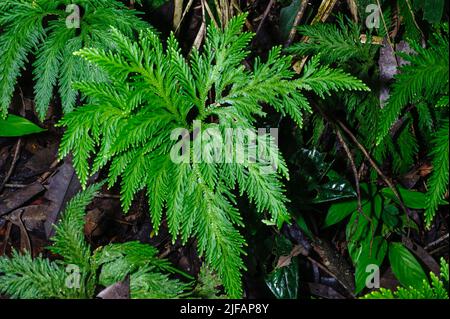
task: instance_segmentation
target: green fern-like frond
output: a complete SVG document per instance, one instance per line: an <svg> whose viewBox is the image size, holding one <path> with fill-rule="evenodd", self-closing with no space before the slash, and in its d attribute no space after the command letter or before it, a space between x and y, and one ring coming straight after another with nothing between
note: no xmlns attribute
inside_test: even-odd
<svg viewBox="0 0 450 319"><path fill-rule="evenodd" d="M443 121L435 136L433 143L433 151L431 155L433 156L433 171L428 181L427 203L427 207L425 211L425 221L428 228L430 226L438 206L442 200L448 188L449 176L449 123L448 119Z"/></svg>
<svg viewBox="0 0 450 319"><path fill-rule="evenodd" d="M429 48L423 48L418 44L412 41L411 46L417 54L411 55L400 53L397 54L410 63L400 67L400 73L395 76L395 82L389 100L380 115L381 120L378 127L377 144L380 144L383 139L388 133L392 125L399 116L404 107L409 103L415 103L419 102L440 99L439 95L448 95L449 67L449 60L448 56L449 48L448 35L437 35L434 41L429 41Z"/></svg>
<svg viewBox="0 0 450 319"><path fill-rule="evenodd" d="M103 268L102 277L107 278L113 276L113 279L104 279L107 284L111 284L117 281L123 280L125 276L141 267L149 267L156 268L160 270L172 272L176 271L167 260L157 258L158 250L152 246L134 241L129 242L110 244L103 247L94 254L95 263L98 265L108 265L109 268L114 270L107 273ZM121 266L125 267L123 269L115 268Z"/></svg>
<svg viewBox="0 0 450 319"><path fill-rule="evenodd" d="M136 30L149 27L148 24L138 18L135 11L129 9L119 1L115 0L87 1L77 1L76 6L84 9L79 28L72 28L67 25L67 20L72 12L66 12L66 6L73 2L62 0L57 1L49 0L23 1L3 0L3 7L0 11L0 27L3 31L0 38L0 115L5 118L20 73L26 66L28 55L36 55L36 60L33 64L33 72L36 83L34 88L36 101L36 111L41 119L45 118L54 90L57 86L64 114L70 112L75 106L78 94L72 87L72 83L81 79L102 79L102 74L83 60L71 54L83 46L98 47L109 47L109 30L112 25L129 36Z"/></svg>
<svg viewBox="0 0 450 319"><path fill-rule="evenodd" d="M192 286L181 281L170 278L169 274L174 273L180 274L189 279L189 276L170 265L168 261L157 257L157 251L154 247L136 242L130 242L119 244L111 244L99 248L92 254L90 248L84 238L84 226L85 208L92 200L103 183L91 186L74 197L67 205L57 226L50 251L61 256L64 260L51 261L42 257L32 258L29 251L22 255L14 250L11 258L4 256L0 257L0 292L15 298L55 298L59 299L74 298L92 298L96 289L99 285L108 286L122 280L129 274L131 279L131 294L133 298L176 298Z"/></svg>
<svg viewBox="0 0 450 319"><path fill-rule="evenodd" d="M246 15L241 15L229 21L224 31L209 26L203 51L193 50L188 60L183 56L174 35L169 36L166 48L153 30L142 30L136 42L115 28L111 33L114 49L85 48L75 54L96 66L109 77L104 81L79 81L74 86L89 99L89 103L64 117L60 125L67 127L60 149L60 158L73 152L75 168L83 186L90 175L109 163L108 185L112 186L121 177L121 197L124 210L128 210L136 193L146 187L154 230L159 230L163 214L166 213L168 227L174 241L179 237L184 243L191 237L197 238L198 252L219 276L228 295L236 298L242 296L241 277L245 268L241 257L244 252L245 240L235 227L244 225L236 206L235 189L239 189L241 195L246 194L259 213L266 213L274 224L280 226L290 218L285 206L286 200L281 179L288 176L286 166L276 145L271 142L269 147L251 147L253 138L231 141L233 151L244 145L264 156L248 160L246 152L217 153L213 148L199 151L195 145L214 138L204 133L213 131L223 135L230 129L240 130L243 134L249 129L254 130L253 124L257 116L264 116L261 103L269 104L281 113L289 115L301 126L303 112L310 112L309 103L300 90L313 90L321 95L340 89L366 89L362 83L338 70L319 66L316 60L301 79L294 80L290 57L282 55L280 46L271 50L266 61L255 60L252 71L244 69L242 62L248 54L247 47L252 37L250 33L241 31ZM172 158L186 141L193 142L178 163ZM94 156L94 166L90 167L89 162L97 146L100 152ZM258 140L269 136L258 136Z"/></svg>
<svg viewBox="0 0 450 319"><path fill-rule="evenodd" d="M0 26L3 29L0 38L0 116L6 117L7 113L19 74L28 61L28 53L35 48L44 36L45 32L41 22L48 13L49 8L39 6L38 4L34 5L28 1L5 1L5 10L0 11Z"/></svg>
<svg viewBox="0 0 450 319"><path fill-rule="evenodd" d="M9 295L13 298L31 299L68 298L75 297L71 289L68 289L65 284L67 276L65 269L62 265L50 261L41 257L33 259L29 253L22 255L17 252L13 252L12 258L0 257L0 291L5 294Z"/></svg>
<svg viewBox="0 0 450 319"><path fill-rule="evenodd" d="M293 54L302 56L311 55L316 55L325 52L321 57L322 61L329 63L338 62L342 64L350 60L362 61L366 61L372 58L374 51L374 46L370 44L370 37L364 44L361 40L361 29L358 24L346 19L341 15L337 18L337 24L321 23L310 25L303 25L298 27L299 33L308 38L307 42L298 42L289 47L287 51Z"/></svg>
<svg viewBox="0 0 450 319"><path fill-rule="evenodd" d="M222 299L226 297L225 295L221 294L220 288L222 284L217 274L213 273L208 267L202 266L198 275L198 282L196 286L190 294L190 298L215 299Z"/></svg>
<svg viewBox="0 0 450 319"><path fill-rule="evenodd" d="M90 265L90 249L87 243L84 239L84 226L85 208L93 199L95 195L99 190L103 184L94 184L81 193L74 196L67 206L62 214L62 217L60 221L55 227L55 234L52 238L53 245L49 249L54 253L64 257L64 261L70 264L74 264L88 270Z"/></svg>
<svg viewBox="0 0 450 319"><path fill-rule="evenodd" d="M389 145L389 150L392 154L396 154L393 157L393 169L395 173L405 173L412 167L415 162L415 156L418 150L417 139L411 131L411 126L408 122L407 124L398 134L395 145Z"/></svg>
<svg viewBox="0 0 450 319"><path fill-rule="evenodd" d="M52 262L41 257L32 259L28 252L23 255L14 252L12 258L0 257L0 272L5 275L0 277L0 291L10 295L15 298L91 298L95 287L95 281L92 276L95 270L90 261L90 248L84 238L84 224L85 208L92 200L102 184L95 184L76 196L68 203L56 228L55 234L52 238L53 245L49 248L52 252L61 256L65 261ZM79 268L79 278L73 286L67 284L71 272L66 271L66 265L73 265Z"/></svg>
<svg viewBox="0 0 450 319"><path fill-rule="evenodd" d="M297 80L299 82L300 88L307 90L311 90L320 96L323 97L330 94L330 92L348 90L367 91L369 90L365 84L360 80L356 79L352 76L339 69L333 69L327 66L320 66L320 56L314 56L305 66L304 72L301 78Z"/></svg>
<svg viewBox="0 0 450 319"><path fill-rule="evenodd" d="M104 286L108 286L125 279L127 275L130 275L130 286L131 298L145 299L148 298L154 299L161 298L177 298L186 290L190 288L189 284L186 284L178 280L170 278L167 272L178 272L185 275L172 267L168 261L158 258L157 255L158 251L154 247L137 242L128 242L120 244L111 244L103 247L94 254L95 265L102 268L99 278L99 283Z"/></svg>
<svg viewBox="0 0 450 319"><path fill-rule="evenodd" d="M170 279L168 275L153 271L150 271L144 268L140 268L139 270L133 273L130 277L130 284L131 298L138 299L176 299L182 297L183 293L191 286L182 283L178 280L174 279Z"/></svg>

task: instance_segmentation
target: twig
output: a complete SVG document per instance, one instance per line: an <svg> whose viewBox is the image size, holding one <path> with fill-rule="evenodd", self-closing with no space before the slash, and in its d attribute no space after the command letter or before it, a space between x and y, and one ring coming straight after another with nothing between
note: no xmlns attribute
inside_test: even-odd
<svg viewBox="0 0 450 319"><path fill-rule="evenodd" d="M383 25L385 29L386 33L386 37L389 44L392 49L393 52L395 52L395 48L393 43L392 42L390 37L390 33L385 20L384 17L382 10L381 5L379 1L380 0L377 0L377 4L379 11L380 16L383 23Z"/></svg>
<svg viewBox="0 0 450 319"><path fill-rule="evenodd" d="M349 160L352 171L354 175L356 192L357 192L358 210L358 211L364 215L362 208L361 196L359 180L358 173L353 157L350 151L348 146L344 140L341 133L338 128L337 130L336 128L336 133L337 137L343 148ZM365 215L366 219L371 220L366 216Z"/></svg>
<svg viewBox="0 0 450 319"><path fill-rule="evenodd" d="M319 7L317 15L314 17L311 23L312 25L320 21L321 22L325 22L328 18L337 2L337 0L323 0L320 6Z"/></svg>
<svg viewBox="0 0 450 319"><path fill-rule="evenodd" d="M103 193L99 193L95 195L95 198L99 198L116 199L120 199L120 195L116 195Z"/></svg>
<svg viewBox="0 0 450 319"><path fill-rule="evenodd" d="M360 214L368 220L371 226L372 229L373 227L373 223L371 218L365 214L363 210L362 209L361 194L360 190L359 177L353 157L348 147L348 146L344 140L341 133L338 128L337 130L336 128L336 132L338 139L343 147L349 159L352 170L354 175L355 181L355 186L357 194L358 209L357 207L357 209ZM373 229L370 244L370 254L372 253L372 249L375 229ZM356 217L355 222L358 220Z"/></svg>
<svg viewBox="0 0 450 319"><path fill-rule="evenodd" d="M16 144L13 159L9 169L4 180L0 186L0 192L2 192L6 183L7 183L13 172L15 168L19 155L21 147L22 142L22 138L19 138Z"/></svg>
<svg viewBox="0 0 450 319"><path fill-rule="evenodd" d="M448 233L444 235L438 239L426 245L424 248L426 250L430 249L432 247L437 245L443 241L444 241L449 238L449 233Z"/></svg>
<svg viewBox="0 0 450 319"><path fill-rule="evenodd" d="M326 120L333 126L336 133L338 139L340 143L343 147L346 154L349 159L353 174L354 174L355 182L355 186L357 194L358 207L358 211L369 221L371 222L371 219L367 216L364 213L362 209L361 194L360 190L359 177L354 160L349 148L342 135L339 129L340 128L337 128L335 124L320 107L316 106L323 118Z"/></svg>
<svg viewBox="0 0 450 319"><path fill-rule="evenodd" d="M409 211L405 205L400 195L397 190L393 184L383 173L366 149L358 140L353 134L339 119L334 122L337 123L340 128L348 135L354 144L358 147L374 169L376 170L379 175L390 189L391 189L395 196L397 198L402 209L405 213L408 221L409 226ZM324 118L330 121L326 114L322 110L319 106L313 105L321 114ZM408 227L408 232L407 237L409 237L410 227Z"/></svg>
<svg viewBox="0 0 450 319"><path fill-rule="evenodd" d="M367 159L371 165L377 172L383 180L392 191L397 198L402 209L406 214L409 219L409 211L406 207L397 190L391 181L386 177L373 159L365 148L357 139L353 134L340 120L336 120L336 123L340 126L343 131L347 133L347 134L353 142L361 151Z"/></svg>
<svg viewBox="0 0 450 319"><path fill-rule="evenodd" d="M204 2L205 8L211 20L216 28L219 29L219 26L216 21L213 13L212 12L212 11L209 6L207 1Z"/></svg>
<svg viewBox="0 0 450 319"><path fill-rule="evenodd" d="M175 29L175 33L178 34L179 29L186 15L189 11L193 3L193 0L190 0L186 6L186 8L184 10L181 18L178 25L177 25Z"/></svg>
<svg viewBox="0 0 450 319"><path fill-rule="evenodd" d="M174 0L173 20L172 22L173 28L173 29L178 30L178 26L180 25L183 14L183 0Z"/></svg>
<svg viewBox="0 0 450 319"><path fill-rule="evenodd" d="M265 20L267 17L274 2L274 0L270 0L270 1L265 10L263 14L263 16L260 22L256 31L256 37L259 33L261 28L265 21Z"/></svg>
<svg viewBox="0 0 450 319"><path fill-rule="evenodd" d="M413 20L413 22L420 33L423 41L425 37L420 27L417 22L413 11L409 0L406 0L406 3L407 5Z"/></svg>
<svg viewBox="0 0 450 319"><path fill-rule="evenodd" d="M311 26L320 21L324 22L327 20L337 2L337 0L323 0L320 5L318 11L318 12L311 22ZM300 74L305 64L309 57L310 56L305 56L299 61L294 61L293 66L294 71L298 74ZM303 42L307 42L310 38L305 36L300 40Z"/></svg>
<svg viewBox="0 0 450 319"><path fill-rule="evenodd" d="M285 44L285 47L289 47L292 42L293 41L297 31L297 27L299 24L303 16L305 11L308 4L308 0L302 0L300 8L295 18L291 29L287 40Z"/></svg>
<svg viewBox="0 0 450 319"><path fill-rule="evenodd" d="M6 183L4 186L4 188L24 188L28 186L28 185L23 184L19 184L11 183L13 184Z"/></svg>
<svg viewBox="0 0 450 319"><path fill-rule="evenodd" d="M355 23L359 23L358 14L358 10L357 5L355 1L356 0L347 0L347 3L351 13L354 21Z"/></svg>
<svg viewBox="0 0 450 319"><path fill-rule="evenodd" d="M52 175L53 172L52 171L60 162L60 160L59 159L55 159L50 166L49 171L46 172L41 175L37 180L37 182L41 183L41 184L46 181L48 177Z"/></svg>
<svg viewBox="0 0 450 319"><path fill-rule="evenodd" d="M204 0L201 0L202 20L202 22L198 32L192 46L191 52L193 48L199 49L200 47L202 42L206 31L206 27L205 10Z"/></svg>
<svg viewBox="0 0 450 319"><path fill-rule="evenodd" d="M353 157L347 144L342 136L340 129L336 127L335 123L331 121L325 113L318 107L317 108L322 116L333 126L339 141L343 147L349 159L355 181L355 186L357 194L357 209L358 213L364 217L370 224L371 228L373 228L373 223L371 218L365 214L362 208L361 196L359 180L359 176ZM359 221L359 216L356 217L353 223L351 236L356 232L356 228L353 227ZM374 236L372 236L370 243L370 252L371 254Z"/></svg>

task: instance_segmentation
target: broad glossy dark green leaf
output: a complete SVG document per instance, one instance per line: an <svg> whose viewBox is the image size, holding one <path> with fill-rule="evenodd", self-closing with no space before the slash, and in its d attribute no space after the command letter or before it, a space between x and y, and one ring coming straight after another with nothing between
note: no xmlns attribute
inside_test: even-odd
<svg viewBox="0 0 450 319"><path fill-rule="evenodd" d="M351 198L355 198L356 194L348 180L340 176L337 172L331 170L325 175L328 177L329 181L323 184L319 185L316 189L318 193L316 197L313 201L315 203L320 203Z"/></svg>
<svg viewBox="0 0 450 319"><path fill-rule="evenodd" d="M326 217L324 223L323 227L328 227L332 225L336 224L344 219L353 212L356 211L358 203L357 200L353 200L349 201L345 201L337 203L332 204L329 209Z"/></svg>
<svg viewBox="0 0 450 319"><path fill-rule="evenodd" d="M277 299L297 299L299 284L298 261L298 257L292 257L289 264L282 267L276 268L265 277L265 282ZM283 236L279 236L275 238L275 254L277 258L284 256L289 256L293 247L292 242Z"/></svg>
<svg viewBox="0 0 450 319"><path fill-rule="evenodd" d="M5 119L0 118L0 137L15 137L27 135L41 132L46 131L28 120L24 118L11 114Z"/></svg>
<svg viewBox="0 0 450 319"><path fill-rule="evenodd" d="M291 159L291 162L297 167L297 171L294 173L299 176L304 184L309 188L314 188L321 180L326 174L330 168L332 164L325 161L325 154L321 153L314 149L303 149L298 150Z"/></svg>
<svg viewBox="0 0 450 319"><path fill-rule="evenodd" d="M380 219L382 214L383 206L383 199L378 193L374 198L373 202L374 208L374 214L377 219Z"/></svg>
<svg viewBox="0 0 450 319"><path fill-rule="evenodd" d="M383 210L382 217L383 222L388 226L391 230L399 226L401 221L400 214L399 210L393 205L386 205Z"/></svg>
<svg viewBox="0 0 450 319"><path fill-rule="evenodd" d="M422 285L423 280L427 280L427 277L423 269L417 260L413 255L402 243L398 242L394 242L389 244L389 259L393 273L403 286L408 287L418 287Z"/></svg>
<svg viewBox="0 0 450 319"><path fill-rule="evenodd" d="M265 280L267 285L277 299L296 299L298 294L299 282L298 263L297 256L291 259L291 263L287 266L276 269L266 276Z"/></svg>
<svg viewBox="0 0 450 319"><path fill-rule="evenodd" d="M404 203L408 208L417 209L425 209L426 205L426 194L416 191L409 190L398 186L398 190L402 199ZM390 188L383 188L382 191L383 195L393 200L398 203L399 203L398 199Z"/></svg>

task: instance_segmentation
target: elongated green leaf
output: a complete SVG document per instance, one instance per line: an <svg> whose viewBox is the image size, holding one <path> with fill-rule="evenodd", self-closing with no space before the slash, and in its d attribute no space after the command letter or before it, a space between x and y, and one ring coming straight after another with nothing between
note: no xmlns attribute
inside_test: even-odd
<svg viewBox="0 0 450 319"><path fill-rule="evenodd" d="M414 191L399 187L398 190L402 199L404 203L408 208L417 209L424 209L426 206L426 195L427 194L416 191ZM398 199L390 188L385 188L381 191L385 196L393 200L398 203Z"/></svg>
<svg viewBox="0 0 450 319"><path fill-rule="evenodd" d="M399 225L401 221L400 213L398 209L393 205L387 205L386 207L385 205L382 215L382 219L385 225L391 229L393 229Z"/></svg>
<svg viewBox="0 0 450 319"><path fill-rule="evenodd" d="M382 236L378 236L372 239L368 238L360 248L360 252L356 261L355 276L355 280L356 288L355 293L358 293L362 291L366 285L367 278L371 273L369 270L368 266L373 265L380 267L385 257L388 247L388 243Z"/></svg>
<svg viewBox="0 0 450 319"><path fill-rule="evenodd" d="M11 114L5 119L0 118L0 137L14 137L27 135L41 132L46 131L28 120L24 118Z"/></svg>
<svg viewBox="0 0 450 319"><path fill-rule="evenodd" d="M346 237L348 242L352 241L357 242L361 241L370 236L373 231L378 223L378 220L371 215L372 210L372 206L371 202L367 202L366 204L362 205L362 212L355 210L352 215L347 225L346 230ZM370 217L372 221L372 225L369 219Z"/></svg>
<svg viewBox="0 0 450 319"><path fill-rule="evenodd" d="M358 204L356 200L350 200L352 201L347 201L336 203L331 205L328 211L328 213L325 219L324 226L322 227L328 227L337 223L341 221L353 212L356 211L357 207Z"/></svg>
<svg viewBox="0 0 450 319"><path fill-rule="evenodd" d="M393 272L402 285L406 287L419 287L423 284L423 280L427 280L427 276L421 266L417 260L412 254L402 243L398 242L394 242L389 244L389 258Z"/></svg>

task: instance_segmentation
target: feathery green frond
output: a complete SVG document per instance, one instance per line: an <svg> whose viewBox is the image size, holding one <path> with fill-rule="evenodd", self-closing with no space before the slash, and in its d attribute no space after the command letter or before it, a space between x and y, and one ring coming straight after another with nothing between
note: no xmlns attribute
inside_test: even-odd
<svg viewBox="0 0 450 319"><path fill-rule="evenodd" d="M70 289L66 287L65 282L68 275L62 266L41 257L33 259L29 253L22 255L14 250L12 258L0 257L0 291L14 298L30 299L39 298L37 299L64 298L75 297L70 293Z"/></svg>
<svg viewBox="0 0 450 319"><path fill-rule="evenodd" d="M0 38L0 116L5 117L7 113L18 78L25 67L30 55L36 56L36 60L33 64L33 72L36 83L34 88L36 103L36 111L42 121L45 117L54 92L54 88L58 86L58 92L61 99L63 112L68 113L76 106L78 94L71 86L73 82L78 81L84 78L99 80L103 79L103 74L78 57L73 57L73 52L77 51L84 46L104 48L110 45L109 31L112 26L120 30L125 34L132 35L134 31L150 27L147 23L137 17L137 12L129 9L122 3L116 0L86 1L77 1L76 5L69 1L59 1L47 0L25 1L5 0L0 15L0 27L3 31ZM79 25L71 25L72 18L78 19Z"/></svg>
<svg viewBox="0 0 450 319"><path fill-rule="evenodd" d="M343 63L349 60L354 59L358 61L365 61L372 58L374 47L371 43L370 38L363 43L361 40L361 29L359 25L340 15L337 20L337 24L321 23L310 25L303 25L298 27L299 33L309 39L305 42L297 42L287 48L287 52L301 56L314 55L324 52L327 52L319 57L326 63L332 63L336 62Z"/></svg>
<svg viewBox="0 0 450 319"><path fill-rule="evenodd" d="M128 274L131 278L130 286L132 298L175 298L179 296L186 290L190 290L190 285L169 277L171 273L176 273L190 279L191 277L175 268L167 261L157 257L157 249L147 244L132 242L113 244L98 248L92 255L90 248L84 238L84 226L85 208L92 200L103 183L91 186L74 197L68 204L57 226L50 251L61 256L64 260L52 261L39 257L33 259L28 251L22 255L14 250L11 258L4 256L0 257L0 293L7 294L14 298L56 298L60 299L73 298L93 298L98 285L108 286L123 280Z"/></svg>
<svg viewBox="0 0 450 319"><path fill-rule="evenodd" d="M242 195L246 193L258 212L268 214L272 222L279 227L289 219L281 177L288 177L287 167L274 141L255 133L253 125L257 116L263 116L262 103L271 105L280 113L290 115L301 127L303 112L311 112L308 102L300 89L312 89L322 95L334 90L348 89L365 90L364 84L342 72L326 67L321 68L316 60L301 79L294 80L290 56L282 56L280 46L271 50L266 61L255 60L252 71L244 69L242 62L248 54L247 47L252 37L251 33L241 31L246 15L240 15L230 20L224 31L209 26L203 50L193 50L189 59L184 58L174 35L169 36L166 48L152 30L142 30L136 42L118 29L111 30L112 48L83 48L76 55L95 65L109 77L106 81L79 81L75 85L89 100L89 104L81 107L63 118L59 125L67 128L60 147L60 158L72 152L74 156L74 165L82 184L86 185L87 177L111 161L107 183L111 186L121 177L121 196L123 209L128 210L136 193L146 186L154 230L158 230L165 212L169 231L174 242L178 237L184 242L193 237L197 239L199 253L204 257L206 262L220 277L229 296L237 298L242 295L241 279L244 266L241 256L244 252L245 240L235 227L242 226L242 219L237 209L234 192L237 185ZM232 133L228 151L216 138L223 139L229 128ZM100 150L91 169L88 161L97 146ZM265 138L269 145L262 143ZM254 136L258 142L254 146Z"/></svg>
<svg viewBox="0 0 450 319"><path fill-rule="evenodd" d="M400 114L404 107L411 103L416 103L436 99L436 96L443 95L448 95L449 71L449 59L448 55L449 49L448 35L444 36L438 36L433 41L429 41L429 48L423 48L418 44L414 42L410 43L416 54L411 55L397 53L404 59L410 63L400 67L400 73L395 76L395 80L391 94L388 101L380 115L382 119L379 124L377 138L377 144L381 143L382 139L388 134L391 127Z"/></svg>
<svg viewBox="0 0 450 319"><path fill-rule="evenodd" d="M448 119L443 121L435 136L433 143L433 151L431 155L433 156L433 171L428 181L427 203L425 213L425 221L428 228L430 226L438 206L442 200L448 188L449 178L449 123Z"/></svg>
<svg viewBox="0 0 450 319"><path fill-rule="evenodd" d="M84 239L84 228L85 208L93 199L95 195L99 190L103 184L94 184L86 189L85 191L73 197L62 214L61 220L55 227L55 234L52 238L53 245L49 248L53 253L61 255L68 264L74 264L86 269L90 268L89 267L90 249L87 243Z"/></svg>
<svg viewBox="0 0 450 319"><path fill-rule="evenodd" d="M341 70L337 69L333 69L327 66L320 66L320 56L314 56L305 66L305 68L301 78L297 80L299 88L313 91L320 96L324 98L325 94L329 95L333 91L348 90L369 91L369 89L361 80L357 79Z"/></svg>
<svg viewBox="0 0 450 319"><path fill-rule="evenodd" d="M163 274L158 272L149 271L143 267L135 272L130 277L130 282L131 298L138 299L176 299L181 297L181 296L190 286L175 279L170 279L167 274Z"/></svg>

